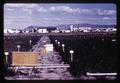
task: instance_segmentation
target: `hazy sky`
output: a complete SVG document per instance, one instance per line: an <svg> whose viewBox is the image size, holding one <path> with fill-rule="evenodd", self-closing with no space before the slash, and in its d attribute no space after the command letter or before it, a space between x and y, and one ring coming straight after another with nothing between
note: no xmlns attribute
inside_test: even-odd
<svg viewBox="0 0 120 83"><path fill-rule="evenodd" d="M45 26L53 26L63 24L78 24L82 23L99 24L116 24L116 5L114 4L76 4L78 3L71 4L67 4L63 3L59 4L25 4L14 4L10 3L8 4L4 4L4 28L20 28L25 28L32 25Z"/></svg>

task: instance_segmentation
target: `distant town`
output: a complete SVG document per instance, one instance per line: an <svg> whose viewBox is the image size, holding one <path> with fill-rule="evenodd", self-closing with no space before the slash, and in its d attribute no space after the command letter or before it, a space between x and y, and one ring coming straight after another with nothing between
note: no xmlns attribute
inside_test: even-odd
<svg viewBox="0 0 120 83"><path fill-rule="evenodd" d="M42 26L30 26L23 29L4 29L4 34L11 33L63 33L78 32L116 32L117 30L117 28L114 28L117 26L113 25L99 25L85 24L72 24L68 25L64 25L54 26L55 27L51 26L46 27Z"/></svg>

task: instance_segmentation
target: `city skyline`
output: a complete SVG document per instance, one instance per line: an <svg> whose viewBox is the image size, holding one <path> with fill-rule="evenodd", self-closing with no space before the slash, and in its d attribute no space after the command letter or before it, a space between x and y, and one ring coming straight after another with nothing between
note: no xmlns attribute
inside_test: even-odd
<svg viewBox="0 0 120 83"><path fill-rule="evenodd" d="M25 28L29 26L54 26L64 24L83 24L81 23L94 24L110 25L112 24L116 25L116 5L114 4L80 4L76 3L68 4L63 3L59 4L21 4L23 3L15 4L10 3L8 4L4 4L4 28L6 29L11 28L21 29Z"/></svg>

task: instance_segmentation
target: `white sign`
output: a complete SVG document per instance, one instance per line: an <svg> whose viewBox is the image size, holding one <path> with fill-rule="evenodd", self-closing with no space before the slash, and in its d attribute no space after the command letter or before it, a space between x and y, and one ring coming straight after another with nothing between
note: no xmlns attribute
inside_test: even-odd
<svg viewBox="0 0 120 83"><path fill-rule="evenodd" d="M47 52L48 51L53 51L53 44L48 44L44 45Z"/></svg>

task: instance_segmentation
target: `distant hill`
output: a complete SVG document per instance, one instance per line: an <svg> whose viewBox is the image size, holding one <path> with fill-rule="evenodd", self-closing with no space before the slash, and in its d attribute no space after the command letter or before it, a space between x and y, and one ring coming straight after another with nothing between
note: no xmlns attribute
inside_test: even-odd
<svg viewBox="0 0 120 83"><path fill-rule="evenodd" d="M73 26L73 28L78 27L76 28L81 27L85 27L98 28L112 28L116 26L117 25L103 25L93 24L95 25L91 24L69 24L69 25L59 25L56 27L63 29L69 29L70 27L70 25L74 25Z"/></svg>
<svg viewBox="0 0 120 83"><path fill-rule="evenodd" d="M44 26L29 26L24 29L25 30L39 29L45 29L43 28L49 29L53 29L57 27L51 26L46 27Z"/></svg>

